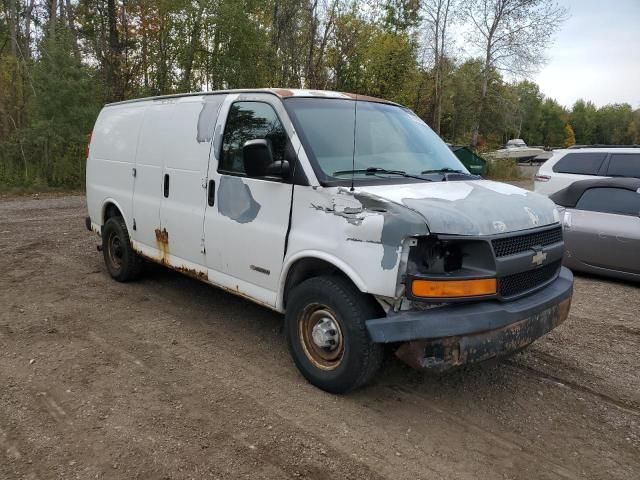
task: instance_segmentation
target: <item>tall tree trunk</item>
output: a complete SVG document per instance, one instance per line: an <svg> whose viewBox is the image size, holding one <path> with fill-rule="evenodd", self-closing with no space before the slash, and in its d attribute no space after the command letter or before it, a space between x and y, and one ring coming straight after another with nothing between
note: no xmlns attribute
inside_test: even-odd
<svg viewBox="0 0 640 480"><path fill-rule="evenodd" d="M142 22L144 26L142 29L141 52L141 58L142 64L141 66L143 74L143 82L146 92L149 87L148 48L148 36L146 24L146 20L143 18Z"/></svg>
<svg viewBox="0 0 640 480"><path fill-rule="evenodd" d="M80 54L78 42L78 35L77 30L75 24L75 18L70 1L71 0L66 0L66 18L69 30L71 32L73 43L73 50L76 60L80 61ZM62 0L61 3L62 6Z"/></svg>
<svg viewBox="0 0 640 480"><path fill-rule="evenodd" d="M434 66L433 70L434 78L431 103L432 116L431 127L440 135L441 126L444 66L445 54L445 45L451 0L436 0L433 5L434 13L429 14L431 20L433 37L434 51L433 62Z"/></svg>
<svg viewBox="0 0 640 480"><path fill-rule="evenodd" d="M275 0L272 15L271 50L270 48L271 55L271 59L270 63L272 66L271 78L277 82L278 84L281 73L281 69L278 60L278 50L280 42L280 2ZM215 31L217 37L217 27ZM217 46L217 43L213 44Z"/></svg>
<svg viewBox="0 0 640 480"><path fill-rule="evenodd" d="M117 16L115 0L107 0L107 18L109 35L108 36L107 77L108 87L110 91L110 101L116 101L124 100L124 93L120 76L121 60L121 47L117 25Z"/></svg>
<svg viewBox="0 0 640 480"><path fill-rule="evenodd" d="M440 134L441 132L442 107L443 89L444 66L445 54L445 49L446 35L450 12L451 0L444 0L445 2L442 22L439 35L440 49L438 63L438 69L439 73L438 80L438 89L439 95L436 104L436 112L437 110L436 123L437 133Z"/></svg>
<svg viewBox="0 0 640 480"><path fill-rule="evenodd" d="M204 14L204 4L200 2L198 11L191 32L189 46L187 51L187 55L184 67L184 70L182 82L182 89L185 91L189 91L191 86L191 76L195 54L200 38L200 34L203 12Z"/></svg>
<svg viewBox="0 0 640 480"><path fill-rule="evenodd" d="M486 110L486 102L488 87L491 65L491 51L489 47L487 47L486 52L483 71L481 90L480 104L476 121L472 134L471 144L473 147L477 147L480 127L480 122L484 115ZM491 45L491 37L487 45Z"/></svg>
<svg viewBox="0 0 640 480"><path fill-rule="evenodd" d="M31 28L32 16L34 5L34 0L30 0L29 4L25 10L24 17L25 28L24 31L24 41L23 54L26 60L31 59Z"/></svg>
<svg viewBox="0 0 640 480"><path fill-rule="evenodd" d="M12 56L17 57L18 51L17 28L18 24L17 7L17 0L8 0L9 8L9 17L8 21L9 25L9 28L11 51Z"/></svg>
<svg viewBox="0 0 640 480"><path fill-rule="evenodd" d="M439 118L438 105L440 94L440 39L441 17L441 11L442 3L438 2L436 9L436 15L433 28L434 34L434 77L432 103L432 120L431 125L435 132L439 134Z"/></svg>
<svg viewBox="0 0 640 480"><path fill-rule="evenodd" d="M322 40L316 57L317 59L314 68L314 73L316 80L316 84L313 88L326 88L326 80L324 75L321 83L318 82L318 74L321 70L327 43L333 26L338 0L334 0L329 12L329 15L326 21Z"/></svg>
<svg viewBox="0 0 640 480"><path fill-rule="evenodd" d="M55 36L56 25L57 19L57 0L49 0L49 34L51 37Z"/></svg>
<svg viewBox="0 0 640 480"><path fill-rule="evenodd" d="M314 62L314 55L316 36L318 23L317 12L317 0L314 0L310 7L310 20L311 24L308 54L307 57L305 77L306 83L310 88L317 88L316 81L315 68L313 68Z"/></svg>

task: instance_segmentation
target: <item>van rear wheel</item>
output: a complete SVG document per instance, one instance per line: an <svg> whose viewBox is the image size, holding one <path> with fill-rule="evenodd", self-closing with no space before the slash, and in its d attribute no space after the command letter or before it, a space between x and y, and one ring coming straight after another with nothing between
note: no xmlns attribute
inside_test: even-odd
<svg viewBox="0 0 640 480"><path fill-rule="evenodd" d="M136 279L140 274L142 267L143 260L132 248L130 239L124 219L120 216L116 216L108 219L102 230L102 247L105 264L111 276L116 280L121 282L125 282Z"/></svg>
<svg viewBox="0 0 640 480"><path fill-rule="evenodd" d="M383 356L383 346L370 341L365 322L369 319L378 317L382 314L373 300L363 294L347 280L340 277L332 276L312 278L303 282L291 292L286 308L285 325L289 349L296 365L306 379L315 386L332 393L345 393L363 386L372 380L382 364Z"/></svg>

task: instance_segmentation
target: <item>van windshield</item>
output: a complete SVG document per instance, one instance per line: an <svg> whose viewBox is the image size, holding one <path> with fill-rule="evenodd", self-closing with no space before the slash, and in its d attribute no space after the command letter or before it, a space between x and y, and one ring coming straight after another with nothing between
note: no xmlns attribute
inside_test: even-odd
<svg viewBox="0 0 640 480"><path fill-rule="evenodd" d="M397 176L400 172L409 176L428 181L441 172L458 172L468 174L466 169L449 148L420 118L410 111L395 105L343 99L311 98L288 98L285 103L287 109L301 135L306 150L315 166L321 170L325 180L350 180L352 176L356 179ZM355 160L353 162L354 144L354 121L355 117Z"/></svg>

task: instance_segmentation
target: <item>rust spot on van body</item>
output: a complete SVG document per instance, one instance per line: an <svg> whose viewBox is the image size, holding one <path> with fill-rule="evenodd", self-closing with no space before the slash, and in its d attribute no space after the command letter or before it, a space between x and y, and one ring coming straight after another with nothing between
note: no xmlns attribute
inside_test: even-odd
<svg viewBox="0 0 640 480"><path fill-rule="evenodd" d="M526 347L564 322L568 318L571 302L571 296L543 311L524 319L497 329L479 333L434 339L414 340L401 344L395 353L398 358L413 368L441 372L465 364L476 363L492 358L501 357L518 351Z"/></svg>
<svg viewBox="0 0 640 480"><path fill-rule="evenodd" d="M272 90L278 95L282 97L289 97L294 96L294 92L293 92L289 89L277 88Z"/></svg>
<svg viewBox="0 0 640 480"><path fill-rule="evenodd" d="M169 246L168 231L165 229L155 229L156 244L160 255L157 257L148 255L144 253L139 249L135 249L138 254L148 260L161 264L186 275L199 280L208 281L208 272L205 270L199 270L182 265L174 265L170 263L169 256Z"/></svg>
<svg viewBox="0 0 640 480"><path fill-rule="evenodd" d="M208 272L194 269L183 266L177 266L167 265L171 268L179 272L196 279L205 281L208 280Z"/></svg>
<svg viewBox="0 0 640 480"><path fill-rule="evenodd" d="M343 92L343 94L353 99L356 99L360 101L365 101L394 105L398 105L393 102L383 99L375 97L370 96L351 93L345 92Z"/></svg>
<svg viewBox="0 0 640 480"><path fill-rule="evenodd" d="M160 257L159 261L163 264L168 264L169 250L169 241L168 234L167 230L163 228L162 230L158 229L155 229L156 242L157 246L160 253Z"/></svg>
<svg viewBox="0 0 640 480"><path fill-rule="evenodd" d="M198 270L184 266L178 266L170 264L168 260L168 233L164 230L155 229L157 243L159 248L162 245L166 245L166 250L158 249L162 252L160 258L145 254L141 249L133 247L136 252L142 257L149 261L157 263L196 279L206 282L211 285L238 296L271 309L275 306L268 303L254 298L240 290L239 285L235 285L235 288L221 285L211 282L208 277L208 270Z"/></svg>

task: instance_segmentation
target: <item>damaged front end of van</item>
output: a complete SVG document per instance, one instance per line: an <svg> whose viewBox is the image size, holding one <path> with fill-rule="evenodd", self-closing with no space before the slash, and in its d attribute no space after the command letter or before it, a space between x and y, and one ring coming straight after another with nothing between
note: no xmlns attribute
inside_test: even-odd
<svg viewBox="0 0 640 480"><path fill-rule="evenodd" d="M361 187L352 192L342 188L342 195L350 196L362 207L341 212L353 223L377 215L382 218L379 236L380 276L388 267L397 272L397 290L393 297L376 295L387 316L367 321L368 332L373 342L394 345L396 356L412 367L436 372L517 352L562 323L568 316L573 291L573 275L561 265L564 247L561 227L555 207L548 199L513 186L484 180L460 181L387 186L383 185ZM350 240L366 242L370 232L358 239L358 228L351 227Z"/></svg>

